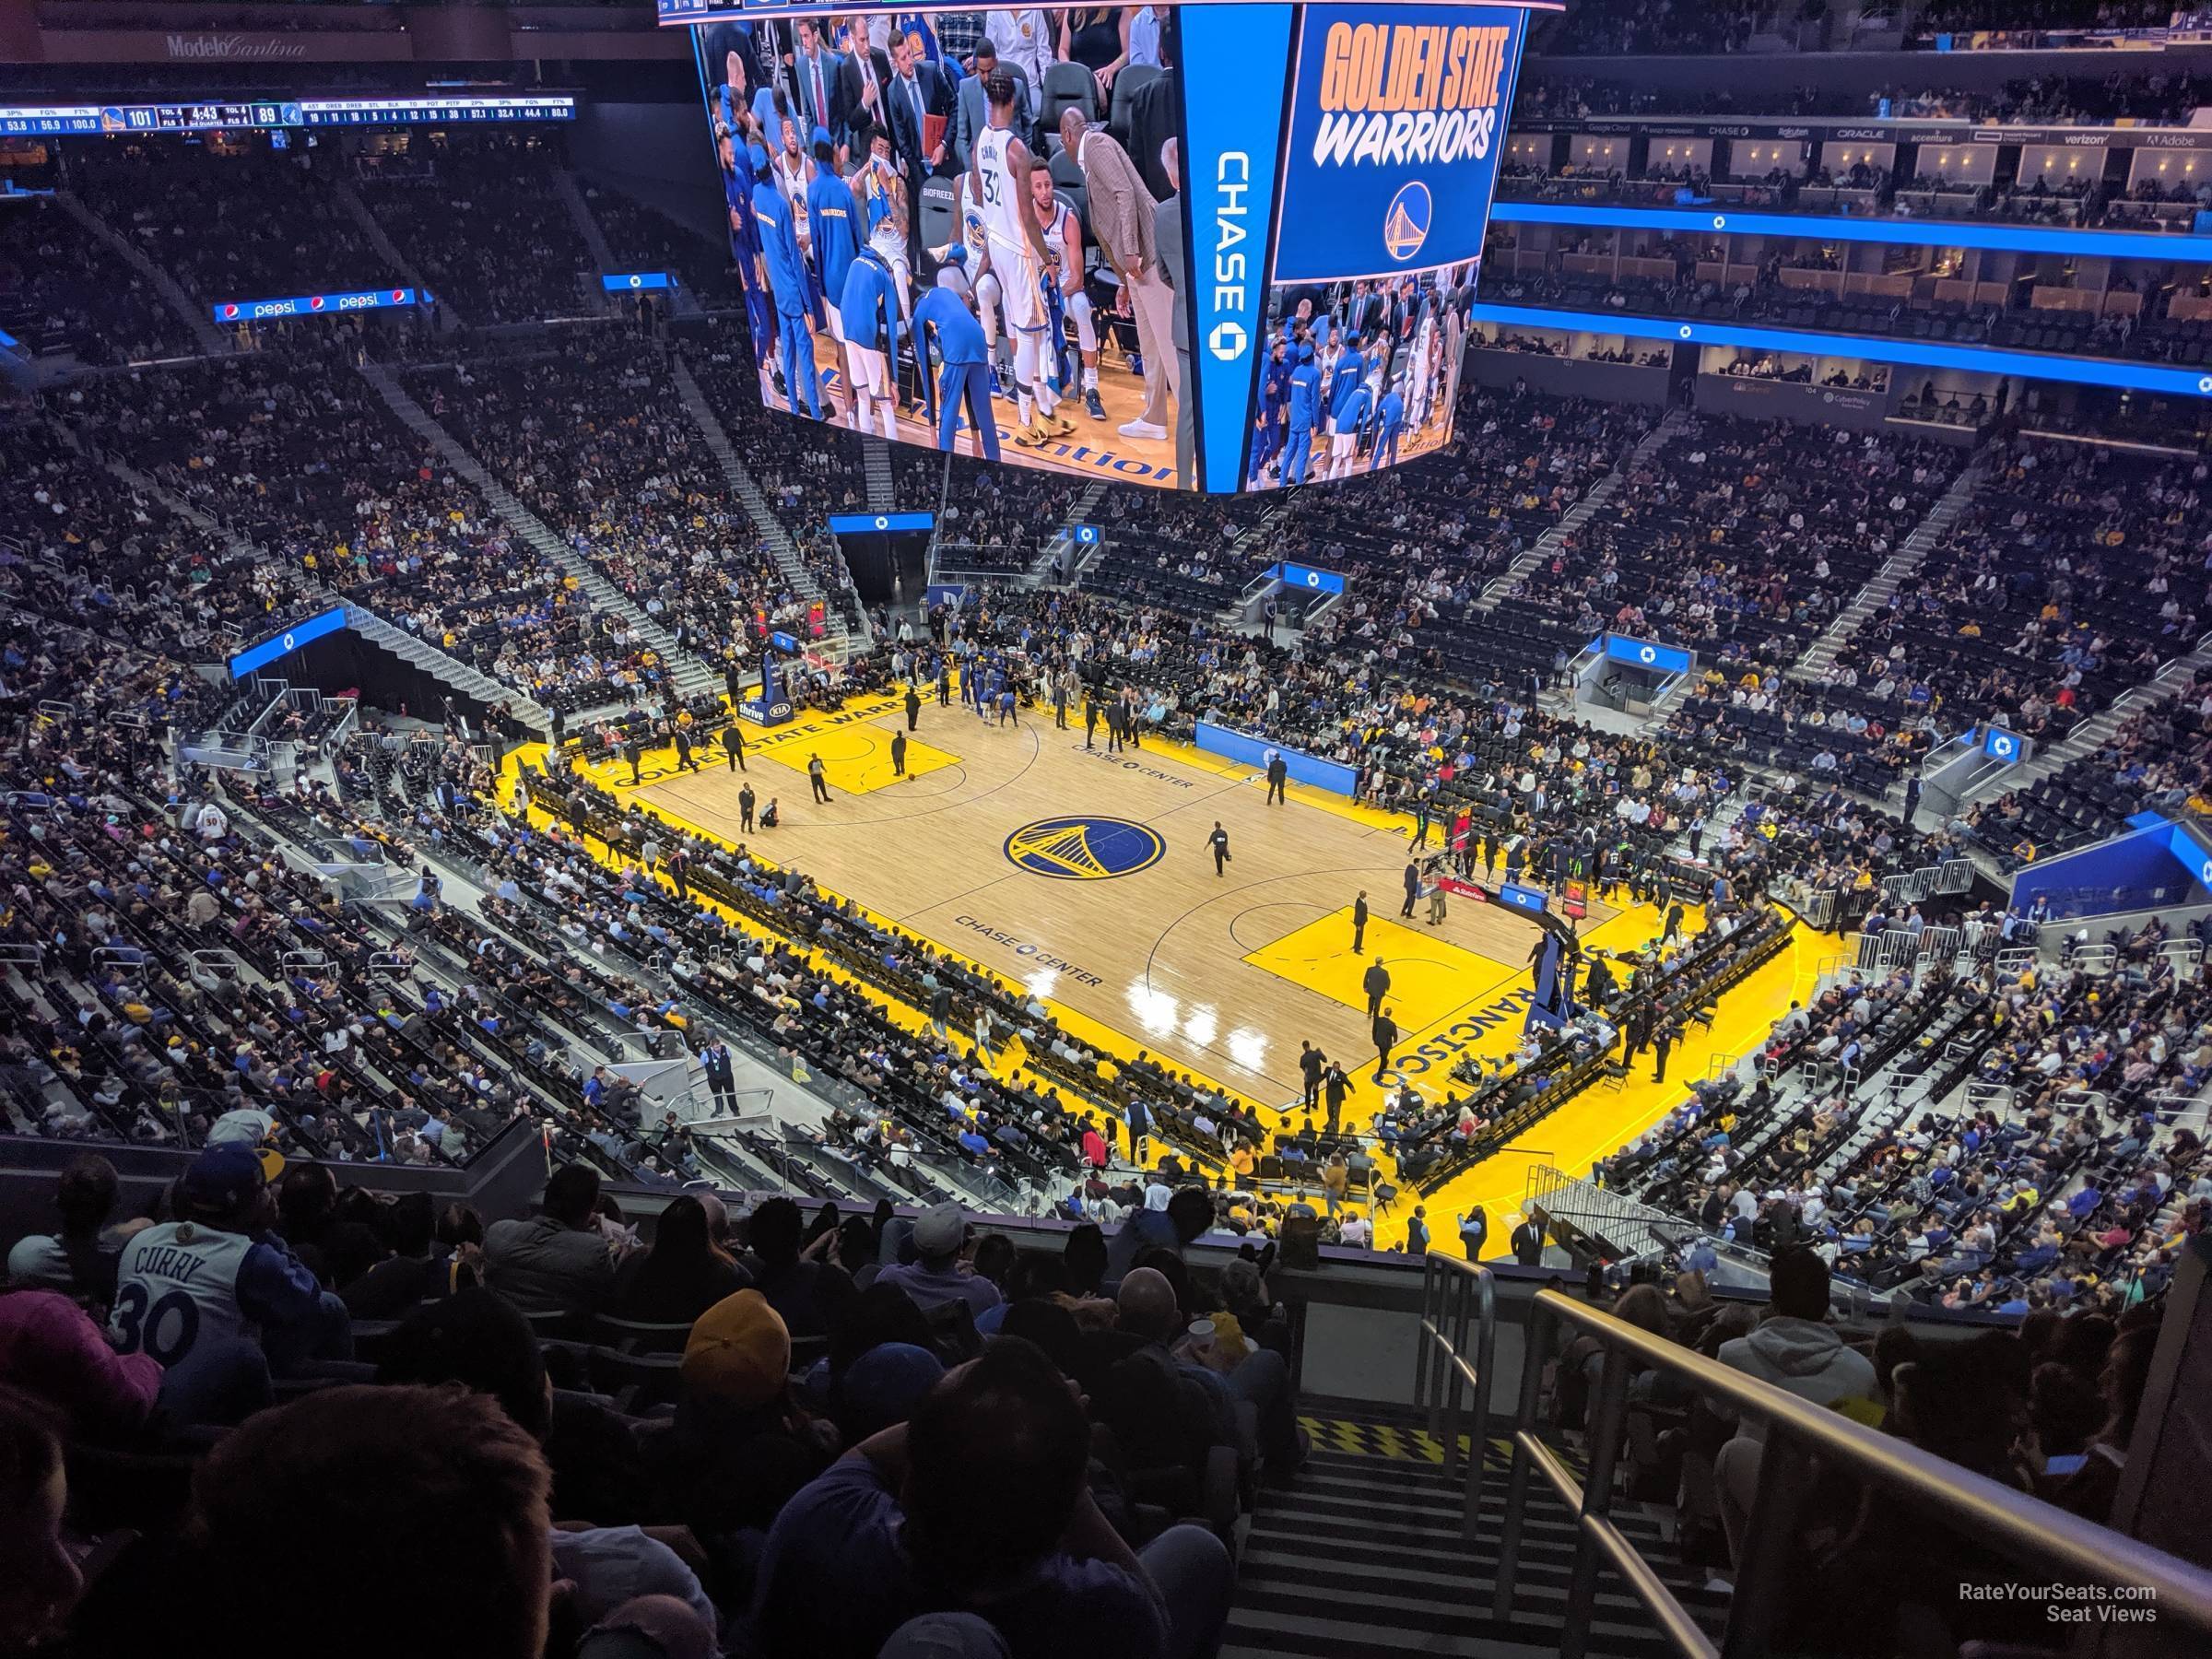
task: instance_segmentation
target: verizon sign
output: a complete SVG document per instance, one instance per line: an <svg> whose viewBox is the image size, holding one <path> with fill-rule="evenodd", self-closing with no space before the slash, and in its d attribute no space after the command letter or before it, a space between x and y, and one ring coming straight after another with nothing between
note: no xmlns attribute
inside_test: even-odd
<svg viewBox="0 0 2212 1659"><path fill-rule="evenodd" d="M306 42L278 35L238 33L168 33L164 38L167 57L171 61L299 61L307 57Z"/></svg>

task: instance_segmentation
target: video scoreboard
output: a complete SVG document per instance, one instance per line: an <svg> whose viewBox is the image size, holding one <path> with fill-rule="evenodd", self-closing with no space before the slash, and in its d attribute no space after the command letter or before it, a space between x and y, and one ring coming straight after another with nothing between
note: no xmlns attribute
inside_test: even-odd
<svg viewBox="0 0 2212 1659"><path fill-rule="evenodd" d="M959 417L896 425L899 439L993 453L982 436L1002 438L999 459L1218 494L1364 475L1448 444L1461 356L1519 68L1533 18L1561 8L1554 0L1194 0L1149 8L1148 35L1128 32L1115 82L1089 98L1079 76L1072 96L1107 147L1118 147L1182 232L1164 277L1137 263L1101 272L1088 214L1092 166L1065 153L1042 90L1061 45L1049 22L1031 39L1033 12L993 13L993 29L1023 31L997 47L1001 64L1025 62L1006 147L1020 144L1031 201L1003 205L1016 163L994 160L988 178L967 151L989 112L965 78L973 66L939 44L932 6L912 10L789 0L658 0L662 24L691 29L738 266L759 300L794 263L771 265L759 227L782 224L776 190L805 202L817 135L800 129L794 55L820 44L840 68L872 38L857 72L872 83L888 45L924 61L931 109L912 91L890 99L891 154L871 159L859 117L826 135L872 225L904 213L914 232L896 253L916 294L935 283L950 253L955 282L1023 285L1011 314L1031 312L1028 286L1042 289L1044 359L1023 391L1053 390L1059 415L1029 426L1029 400L999 396L970 438ZM832 394L860 373L827 346L784 330L762 382L771 406L815 414L799 347L811 342ZM1134 313L1135 336L1096 349L1080 318L1088 415L1057 314L1074 296L1090 320ZM1079 241L1040 253L1018 217L1030 210L1058 225L1054 199L1077 218ZM1055 276L1072 244L1086 266L1079 285ZM994 309L979 298L975 305L988 341ZM1085 51L1112 53L1087 23ZM1072 97L1062 75L1051 108Z"/></svg>

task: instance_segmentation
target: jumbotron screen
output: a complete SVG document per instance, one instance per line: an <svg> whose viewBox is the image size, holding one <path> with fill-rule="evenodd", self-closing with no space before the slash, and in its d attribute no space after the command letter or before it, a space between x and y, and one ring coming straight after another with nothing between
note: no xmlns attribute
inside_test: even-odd
<svg viewBox="0 0 2212 1659"><path fill-rule="evenodd" d="M1349 477L1412 459L1447 442L1475 279L1529 16L1540 5L1227 4L977 12L902 12L661 0L662 21L692 28L735 263L745 285L763 398L773 408L910 442L1086 476L1231 494Z"/></svg>

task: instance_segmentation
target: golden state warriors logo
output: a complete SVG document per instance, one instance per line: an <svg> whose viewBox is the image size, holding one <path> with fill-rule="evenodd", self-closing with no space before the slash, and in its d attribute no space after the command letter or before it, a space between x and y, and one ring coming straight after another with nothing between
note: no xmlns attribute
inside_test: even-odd
<svg viewBox="0 0 2212 1659"><path fill-rule="evenodd" d="M1080 816L1047 818L1022 826L1007 837L1003 849L1007 859L1028 872L1057 879L1100 880L1135 874L1159 862L1165 853L1164 838L1143 824L1117 818Z"/></svg>
<svg viewBox="0 0 2212 1659"><path fill-rule="evenodd" d="M1417 180L1406 183L1392 199L1386 210L1382 236L1385 248L1394 259L1403 262L1416 254L1428 238L1433 216L1433 201L1426 183Z"/></svg>

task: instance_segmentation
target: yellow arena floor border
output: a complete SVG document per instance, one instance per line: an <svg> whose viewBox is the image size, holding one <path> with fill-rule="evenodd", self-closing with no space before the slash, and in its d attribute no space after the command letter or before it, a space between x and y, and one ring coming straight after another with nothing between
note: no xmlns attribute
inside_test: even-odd
<svg viewBox="0 0 2212 1659"><path fill-rule="evenodd" d="M805 869L824 893L977 971L1036 994L1072 1039L1117 1062L1147 1051L1199 1083L1242 1100L1269 1124L1296 1126L1295 1041L1249 1063L1226 1006L1214 1041L1211 982L1163 992L1153 975L1131 985L1120 1017L1077 982L1100 928L1143 922L1145 875L1105 888L1091 880L1050 880L1052 819L1031 819L1003 838L994 809L1021 819L1033 806L985 799L1047 760L1090 797L1076 805L1130 815L1108 822L1159 826L1159 870L1204 902L1160 934L1154 955L1201 925L1230 948L1209 959L1260 974L1298 1006L1269 1011L1278 1024L1309 1022L1354 1079L1344 1124L1362 1129L1401 1077L1434 1101L1456 1090L1451 1068L1465 1057L1499 1059L1519 1044L1527 1000L1526 922L1459 896L1442 930L1396 917L1410 819L1293 782L1288 806L1263 806L1264 781L1248 766L1156 737L1118 756L1086 751L1078 710L1065 732L1030 710L1013 731L989 726L957 703L940 709L927 687L921 730L908 738L909 782L889 776L891 729L903 729L902 693L857 699L835 713L809 712L770 731L746 724L747 772L730 778L719 745L700 746L699 773L677 773L671 747L646 753L634 788L623 759L580 769L618 799L722 846L735 846L735 789L749 780L760 800L780 796L789 828L747 838L754 856ZM1583 1090L1518 1140L1424 1201L1431 1232L1448 1246L1457 1216L1481 1203L1501 1251L1532 1168L1548 1164L1579 1175L1681 1103L1688 1085L1760 1042L1791 1000L1806 1001L1834 940L1794 924L1788 948L1723 998L1711 1028L1694 1027L1672 1053L1666 1082L1652 1082L1648 1051L1628 1080ZM1251 863L1274 852L1253 834L1298 835L1300 821L1335 820L1335 848L1373 846L1351 871L1277 877ZM1376 1083L1360 975L1378 956L1388 965L1401 1036L1394 1077ZM899 915L883 911L882 871L900 871L947 834L965 860L933 878L951 895L917 892ZM1652 906L1594 907L1581 935L1588 947L1625 952L1656 936L1664 919ZM1239 857L1232 874L1258 890L1247 903L1203 861L1207 817L1231 819ZM903 1030L920 1030L924 1017L794 946L813 965L882 1006ZM1108 909L1073 912L1072 935L1040 924L1063 894L1106 897ZM1352 884L1366 885L1371 909L1364 957L1349 952ZM1379 1217L1378 1244L1402 1248L1411 1196ZM818 752L829 774L832 806L812 806L804 767ZM509 757L500 794L512 795L521 763L543 764L540 745ZM1164 1043L1163 1006L1182 1046ZM1294 900L1270 886L1306 883ZM1012 910L994 913L985 902L1002 894Z"/></svg>

